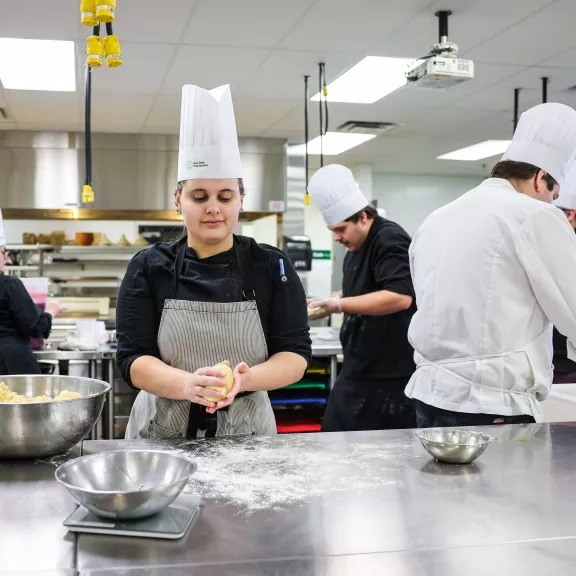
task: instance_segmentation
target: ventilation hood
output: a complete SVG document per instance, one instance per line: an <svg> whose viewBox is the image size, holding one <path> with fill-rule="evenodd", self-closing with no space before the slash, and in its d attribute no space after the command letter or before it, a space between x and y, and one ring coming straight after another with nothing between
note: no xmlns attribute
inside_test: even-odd
<svg viewBox="0 0 576 576"><path fill-rule="evenodd" d="M53 214L58 210L68 214L79 208L85 208L102 218L114 219L134 213L133 219L138 219L136 212L146 211L148 219L160 219L174 212L173 192L176 184L178 149L178 136L167 135L119 134L93 133L92 138L92 184L95 191L95 203L81 205L81 189L84 182L84 165L83 134L60 132L0 131L0 207L13 215L15 209L22 210L23 217L31 217L32 210ZM286 145L283 139L239 139L246 193L244 214L283 211L286 199ZM157 211L158 218L151 218L152 211Z"/></svg>

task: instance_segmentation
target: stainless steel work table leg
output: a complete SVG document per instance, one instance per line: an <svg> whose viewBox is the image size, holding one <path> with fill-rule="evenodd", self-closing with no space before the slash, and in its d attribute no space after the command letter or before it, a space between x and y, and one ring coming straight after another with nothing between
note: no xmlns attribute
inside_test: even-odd
<svg viewBox="0 0 576 576"><path fill-rule="evenodd" d="M114 401L115 397L114 384L114 360L111 358L107 358L102 362L106 362L107 368L107 380L111 387L107 399L107 414L108 424L107 439L114 440L115 420L115 406Z"/></svg>
<svg viewBox="0 0 576 576"><path fill-rule="evenodd" d="M329 383L330 389L331 391L334 387L337 377L338 366L338 362L337 355L333 355L331 356L330 357L330 374Z"/></svg>
<svg viewBox="0 0 576 576"><path fill-rule="evenodd" d="M89 378L96 379L97 377L97 362L93 359L88 359L88 374ZM98 440L98 431L101 426L101 417L95 425L90 433L90 440Z"/></svg>

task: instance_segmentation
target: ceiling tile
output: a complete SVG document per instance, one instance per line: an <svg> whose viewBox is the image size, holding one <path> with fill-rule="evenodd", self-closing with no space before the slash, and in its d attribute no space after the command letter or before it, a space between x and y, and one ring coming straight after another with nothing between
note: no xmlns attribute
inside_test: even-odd
<svg viewBox="0 0 576 576"><path fill-rule="evenodd" d="M92 120L93 130L97 131L103 128L119 128L113 131L121 132L124 127L128 132L141 131L150 112L155 97L151 95L135 94L121 94L119 93L115 95L113 100L106 98L94 98L92 102Z"/></svg>
<svg viewBox="0 0 576 576"><path fill-rule="evenodd" d="M83 124L79 122L60 121L56 127L52 122L47 119L30 122L18 122L16 125L18 130L41 131L73 132L82 132L84 128Z"/></svg>
<svg viewBox="0 0 576 576"><path fill-rule="evenodd" d="M504 31L466 52L466 56L474 60L504 64L514 64L533 65L548 60L554 55L574 47L575 42L573 34L576 17L576 3L572 0L557 0L549 5L545 10L541 10L531 16L512 25Z"/></svg>
<svg viewBox="0 0 576 576"><path fill-rule="evenodd" d="M317 0L305 17L281 43L282 48L313 50L365 52L371 50L378 40L407 22L430 2L430 0L403 0L399 2L391 0L355 0L353 4L345 0Z"/></svg>
<svg viewBox="0 0 576 576"><path fill-rule="evenodd" d="M92 89L95 96L100 93L117 93L154 94L158 92L171 61L177 49L175 45L159 44L126 43L122 45L123 61L121 66L114 68L109 68L105 65L92 71ZM83 80L85 67L84 58L78 64L79 70L78 77Z"/></svg>
<svg viewBox="0 0 576 576"><path fill-rule="evenodd" d="M154 129L168 129L168 133L178 133L180 121L180 108L181 102L180 96L172 95L159 95L154 102L147 119L144 131L154 133Z"/></svg>
<svg viewBox="0 0 576 576"><path fill-rule="evenodd" d="M51 0L47 2L42 0L16 0L18 1L5 2L2 8L0 20L0 37L15 38L44 39L64 40L69 39L75 39L82 36L84 30L89 30L80 23L79 3L68 0Z"/></svg>
<svg viewBox="0 0 576 576"><path fill-rule="evenodd" d="M177 43L183 34L191 15L197 6L197 0L169 0L163 3L156 0L119 0L114 25L114 33L118 35L121 42L136 42L153 44L158 43Z"/></svg>
<svg viewBox="0 0 576 576"><path fill-rule="evenodd" d="M496 110L509 111L510 117L512 116L515 88L522 88L520 95L520 109L523 110L542 101L542 77L546 76L550 79L548 90L548 101L556 101L569 88L576 85L576 69L563 69L536 67L530 67L510 76L502 78L498 83L456 101L454 105L460 107L474 108L479 107Z"/></svg>
<svg viewBox="0 0 576 576"><path fill-rule="evenodd" d="M211 0L201 4L195 12L188 29L183 38L183 42L194 44L229 46L274 47L291 29L298 20L312 4L315 0L292 0L285 2L278 0ZM226 18L221 17L225 14Z"/></svg>
<svg viewBox="0 0 576 576"><path fill-rule="evenodd" d="M9 90L5 91L8 111L10 115L18 124L26 122L40 122L57 130L63 123L79 122L79 101L75 92L52 92Z"/></svg>
<svg viewBox="0 0 576 576"><path fill-rule="evenodd" d="M558 54L551 58L540 63L541 66L547 67L568 68L572 69L576 69L576 49L572 49L559 54Z"/></svg>
<svg viewBox="0 0 576 576"><path fill-rule="evenodd" d="M223 84L230 84L233 91L250 75L256 70L268 55L268 51L259 49L222 47L191 46L187 45L179 47L163 83L161 91L164 94L180 94L183 85L192 83L210 90Z"/></svg>
<svg viewBox="0 0 576 576"><path fill-rule="evenodd" d="M234 102L237 129L240 136L258 135L273 125L290 112L294 107L294 102L289 100L271 99L259 99L255 98L247 100L236 98Z"/></svg>
<svg viewBox="0 0 576 576"><path fill-rule="evenodd" d="M312 97L318 90L318 62L324 62L328 82L340 75L361 60L363 56L359 54L326 53L311 51L274 50L266 60L240 87L238 94L277 98L300 100L304 99L304 75L309 75L309 90Z"/></svg>
<svg viewBox="0 0 576 576"><path fill-rule="evenodd" d="M439 0L427 6L408 22L383 38L374 46L372 51L384 56L397 57L418 57L428 54L430 47L438 41L438 19L435 15L436 10L452 8L453 13L449 19L449 40L456 43L460 49L461 55L466 57L466 51L500 33L515 23L557 0L519 0L503 2L499 0L461 0L448 6L444 0ZM500 58L493 61L500 64Z"/></svg>

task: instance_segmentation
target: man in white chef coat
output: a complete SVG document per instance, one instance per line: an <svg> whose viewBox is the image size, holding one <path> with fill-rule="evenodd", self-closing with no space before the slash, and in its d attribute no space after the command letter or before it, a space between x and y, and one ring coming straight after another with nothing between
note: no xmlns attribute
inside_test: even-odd
<svg viewBox="0 0 576 576"><path fill-rule="evenodd" d="M553 347L554 383L576 383L576 362L568 358L567 349L567 338L554 327L553 338ZM555 201L555 205L563 211L573 230L576 230L576 161L567 176L565 185L559 198Z"/></svg>
<svg viewBox="0 0 576 576"><path fill-rule="evenodd" d="M552 380L551 351L551 323L567 337L570 354L576 352L572 343L576 341L576 236L563 213L552 204L562 192L565 177L576 155L576 111L562 104L548 103L534 107L522 115L510 146L487 180L455 201L430 215L415 235L410 250L410 262L418 309L410 325L409 339L415 350L416 370L406 389L406 394L417 401L417 419L419 427L477 425L542 421L540 401L547 396Z"/></svg>

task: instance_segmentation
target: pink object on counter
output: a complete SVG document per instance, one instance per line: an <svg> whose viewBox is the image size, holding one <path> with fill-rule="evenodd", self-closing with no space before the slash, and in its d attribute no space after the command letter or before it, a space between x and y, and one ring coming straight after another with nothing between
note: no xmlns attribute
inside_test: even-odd
<svg viewBox="0 0 576 576"><path fill-rule="evenodd" d="M48 282L48 278L21 278L22 281L33 301L43 312L47 304ZM30 338L30 348L34 350L40 350L44 348L45 344L45 340L42 338Z"/></svg>

